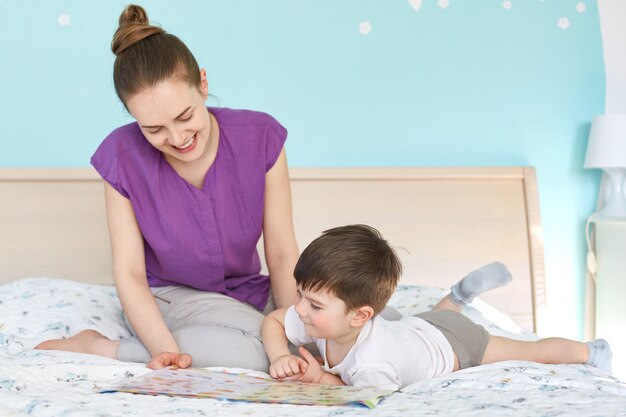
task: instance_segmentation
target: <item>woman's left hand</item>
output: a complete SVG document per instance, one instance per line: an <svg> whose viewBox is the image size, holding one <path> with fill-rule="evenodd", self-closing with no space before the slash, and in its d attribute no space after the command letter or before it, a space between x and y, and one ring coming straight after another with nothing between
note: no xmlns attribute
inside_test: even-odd
<svg viewBox="0 0 626 417"><path fill-rule="evenodd" d="M147 365L148 368L155 370L170 366L173 366L179 368L186 368L190 366L192 362L192 358L189 354L169 352L163 352L154 356L151 360Z"/></svg>

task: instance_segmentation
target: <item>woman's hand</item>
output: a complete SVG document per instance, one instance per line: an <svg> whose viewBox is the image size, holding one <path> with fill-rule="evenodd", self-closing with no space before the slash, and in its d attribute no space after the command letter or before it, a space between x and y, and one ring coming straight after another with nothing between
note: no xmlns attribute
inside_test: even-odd
<svg viewBox="0 0 626 417"><path fill-rule="evenodd" d="M179 368L186 368L190 366L192 362L192 358L189 354L168 352L162 352L153 357L147 365L148 368L155 370L170 366L173 366Z"/></svg>

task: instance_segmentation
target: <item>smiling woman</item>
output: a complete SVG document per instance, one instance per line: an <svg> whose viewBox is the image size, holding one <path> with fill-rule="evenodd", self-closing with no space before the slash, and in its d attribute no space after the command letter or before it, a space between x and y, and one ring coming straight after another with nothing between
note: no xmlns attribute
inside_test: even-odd
<svg viewBox="0 0 626 417"><path fill-rule="evenodd" d="M86 330L72 337L43 342L37 348L86 352L127 361L144 362L155 369L165 366L228 366L266 370L268 363L260 339L263 311L291 304L296 294L293 270L298 254L292 223L291 198L285 150L286 129L268 114L251 111L204 107L209 92L206 74L180 39L149 23L145 9L131 4L122 13L112 44L115 55L114 83L118 96L136 121L115 130L102 142L90 161L105 181L105 194L115 282L132 337L120 340L110 340L94 330ZM264 237L265 256L270 276L261 273L261 265L256 246L262 233Z"/></svg>
<svg viewBox="0 0 626 417"><path fill-rule="evenodd" d="M201 188L208 169L213 164L218 150L219 134L215 117L206 109L204 102L208 96L206 73L204 68L201 72L201 84L199 88L189 85L186 81L172 79L162 82L151 88L142 90L129 98L126 105L129 110L135 117L144 136L153 147L161 151L165 159L179 175L187 179L195 188ZM162 105L168 103L167 107Z"/></svg>

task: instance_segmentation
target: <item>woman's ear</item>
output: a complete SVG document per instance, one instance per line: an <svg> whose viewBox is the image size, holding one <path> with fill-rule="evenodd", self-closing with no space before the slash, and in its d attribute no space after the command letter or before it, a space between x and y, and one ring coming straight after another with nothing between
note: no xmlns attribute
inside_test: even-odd
<svg viewBox="0 0 626 417"><path fill-rule="evenodd" d="M366 306L359 307L354 310L354 314L351 323L351 327L361 327L365 325L370 319L374 317L374 311L372 307L366 305Z"/></svg>
<svg viewBox="0 0 626 417"><path fill-rule="evenodd" d="M208 81L206 75L206 70L202 67L200 71L201 83L200 85L201 89L201 93L205 101L208 97Z"/></svg>

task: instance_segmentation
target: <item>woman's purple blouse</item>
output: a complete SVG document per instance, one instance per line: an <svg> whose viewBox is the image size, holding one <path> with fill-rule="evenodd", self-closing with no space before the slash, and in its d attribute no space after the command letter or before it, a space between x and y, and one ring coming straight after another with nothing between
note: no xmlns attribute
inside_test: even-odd
<svg viewBox="0 0 626 417"><path fill-rule="evenodd" d="M287 130L271 116L260 112L222 108L207 108L218 122L220 137L216 159L208 171L202 189L195 188L176 173L161 153L146 140L137 123L128 124L113 131L101 144L91 159L91 163L103 178L131 202L144 242L146 271L149 285L153 287L183 285L207 291L222 293L263 310L269 295L269 277L260 273L260 262L256 247L262 231L264 207L265 175L272 167L280 154L287 136Z"/></svg>

